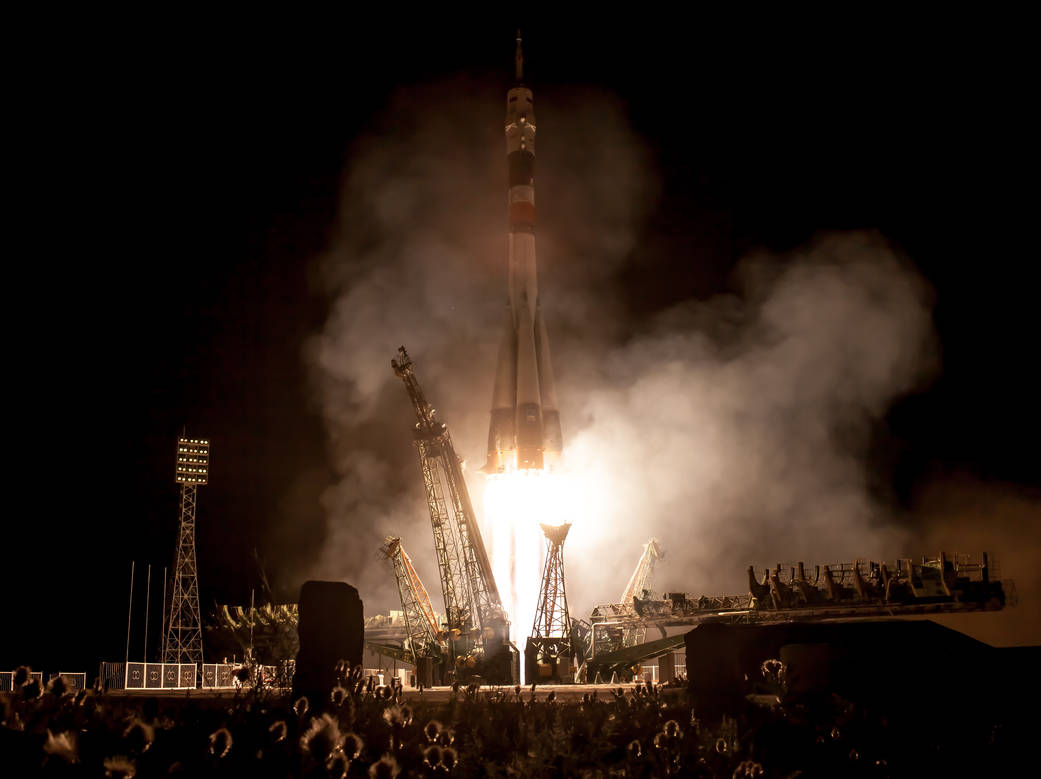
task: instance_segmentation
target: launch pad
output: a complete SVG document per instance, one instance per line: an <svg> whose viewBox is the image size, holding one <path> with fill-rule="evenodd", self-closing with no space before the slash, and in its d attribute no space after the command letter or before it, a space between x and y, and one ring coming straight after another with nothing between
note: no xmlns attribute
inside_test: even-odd
<svg viewBox="0 0 1041 779"><path fill-rule="evenodd" d="M985 555L981 563L947 556L882 563L857 561L817 567L810 576L801 562L758 573L750 568L748 592L728 595L666 593L660 598L651 591L651 574L665 550L651 538L618 602L597 605L587 619L577 619L569 612L564 584L563 537L573 517L564 516L549 525L561 538L543 553L536 526L543 518L529 511L523 526L515 514L486 512L482 534L449 431L423 393L404 346L391 365L404 384L415 413L411 438L418 452L444 604L444 614L436 612L400 537L388 535L381 550L391 566L402 605L400 625L366 623L368 645L375 654L411 665L426 678L480 679L504 685L503 690L520 681L576 681L573 691L585 689L582 681L638 678L641 664L658 658L662 675L672 675L677 638L668 632L714 623L760 625L998 610L1007 605L1006 593ZM536 484L531 475L562 471L563 443L547 326L539 302L535 246L535 119L532 90L523 84L523 58L518 38L515 83L507 92L505 132L508 185L506 193L506 287L503 333L496 366L490 413L487 462L481 470L492 485L530 480L507 497ZM226 630L265 645L271 653L290 653L296 642L296 610L290 605L268 606L257 609L218 607L217 621ZM186 631L198 625L198 586L187 578L175 598L190 619L170 618L170 628ZM182 531L185 564L177 568L194 571L194 536ZM192 459L188 506L194 523L194 482L206 483ZM190 645L201 663L201 645L193 631ZM424 694L434 695L452 688L427 687Z"/></svg>
<svg viewBox="0 0 1041 779"><path fill-rule="evenodd" d="M706 624L763 625L1001 610L1007 603L1006 592L988 557L940 556L884 562L858 561L816 566L810 574L803 563L781 564L760 573L748 568L748 591L724 596L671 592L659 597L651 590L654 567L666 552L656 539L649 539L618 601L597 605L586 620L574 618L568 609L562 549L567 530L576 519L562 511L551 519L525 500L563 470L563 445L547 327L539 304L535 244L535 119L532 90L523 83L523 54L517 37L515 83L507 92L505 129L508 177L505 323L497 359L489 422L485 519L482 533L446 422L441 420L421 389L412 360L403 346L391 363L395 374L403 381L415 415L411 439L418 450L444 605L443 617L437 614L400 537L388 535L381 550L393 570L402 609L399 625L366 621L369 653L413 666L429 691L437 681L481 679L484 683L585 682L639 678L641 664L655 659L665 682L676 673L674 653L683 640L674 633ZM540 523L548 543L543 551ZM235 622L225 609L225 622Z"/></svg>

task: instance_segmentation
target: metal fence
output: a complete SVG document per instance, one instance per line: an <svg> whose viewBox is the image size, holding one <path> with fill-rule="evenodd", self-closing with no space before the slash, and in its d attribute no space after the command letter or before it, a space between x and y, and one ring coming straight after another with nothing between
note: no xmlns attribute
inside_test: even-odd
<svg viewBox="0 0 1041 779"><path fill-rule="evenodd" d="M67 690L76 691L87 689L87 676L85 672L60 672L56 675L61 678L65 685Z"/></svg>
<svg viewBox="0 0 1041 779"><path fill-rule="evenodd" d="M126 664L124 680L124 689L130 690L163 689L193 689L197 687L198 668L196 664L176 664L132 662Z"/></svg>
<svg viewBox="0 0 1041 779"><path fill-rule="evenodd" d="M0 692L10 692L14 690L14 681L15 671L0 672ZM42 686L43 682L43 672L30 672L31 679L39 682Z"/></svg>

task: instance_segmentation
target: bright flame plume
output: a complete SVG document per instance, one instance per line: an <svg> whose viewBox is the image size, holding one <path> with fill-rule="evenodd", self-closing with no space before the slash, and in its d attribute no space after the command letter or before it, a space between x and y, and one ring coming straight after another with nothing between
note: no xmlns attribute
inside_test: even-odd
<svg viewBox="0 0 1041 779"><path fill-rule="evenodd" d="M493 573L511 622L510 637L518 650L523 651L534 622L546 543L539 524L559 525L577 520L580 506L580 496L576 480L562 472L535 470L514 470L488 476L484 491L484 512L486 535L490 540ZM526 684L523 660L521 664L521 684Z"/></svg>

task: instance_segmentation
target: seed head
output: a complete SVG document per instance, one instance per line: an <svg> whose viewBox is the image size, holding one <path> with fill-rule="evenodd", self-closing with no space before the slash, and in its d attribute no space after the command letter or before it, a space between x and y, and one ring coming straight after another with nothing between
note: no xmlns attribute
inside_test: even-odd
<svg viewBox="0 0 1041 779"><path fill-rule="evenodd" d="M434 743L425 748L423 752L424 761L429 767L436 768L442 763L442 749Z"/></svg>
<svg viewBox="0 0 1041 779"><path fill-rule="evenodd" d="M423 731L427 741L432 743L436 741L442 730L442 724L437 720L432 718L424 727Z"/></svg>
<svg viewBox="0 0 1041 779"><path fill-rule="evenodd" d="M308 753L318 762L322 763L335 751L342 748L343 740L337 721L330 715L326 713L312 720L309 728L301 737L300 742L302 750Z"/></svg>
<svg viewBox="0 0 1041 779"><path fill-rule="evenodd" d="M150 748L154 740L154 727L134 717L130 722L124 731L123 736L127 743L129 749L138 754L142 754Z"/></svg>
<svg viewBox="0 0 1041 779"><path fill-rule="evenodd" d="M357 733L349 732L344 735L342 749L349 760L354 760L359 757L364 747L364 741Z"/></svg>
<svg viewBox="0 0 1041 779"><path fill-rule="evenodd" d="M339 684L333 688L330 695L330 699L334 706L338 707L342 706L347 696L347 690Z"/></svg>
<svg viewBox="0 0 1041 779"><path fill-rule="evenodd" d="M43 747L45 753L62 759L69 763L74 763L78 762L78 757L74 732L61 732L56 736L47 728L47 737Z"/></svg>
<svg viewBox="0 0 1041 779"><path fill-rule="evenodd" d="M287 723L283 720L277 720L269 726L268 730L274 743L278 743L284 741L287 735Z"/></svg>
<svg viewBox="0 0 1041 779"><path fill-rule="evenodd" d="M458 765L458 754L454 748L450 747L445 747L442 752L442 764L448 772L450 771Z"/></svg>
<svg viewBox="0 0 1041 779"><path fill-rule="evenodd" d="M24 700L35 700L41 697L43 693L43 688L39 681L35 679L31 679L22 686L22 692Z"/></svg>
<svg viewBox="0 0 1041 779"><path fill-rule="evenodd" d="M104 759L103 765L105 772L105 776L111 779L132 779L136 774L136 767L133 761L124 756L115 756Z"/></svg>
<svg viewBox="0 0 1041 779"><path fill-rule="evenodd" d="M330 754L325 763L326 770L332 779L344 779L347 775L351 762L341 750L336 750Z"/></svg>
<svg viewBox="0 0 1041 779"><path fill-rule="evenodd" d="M56 675L47 683L46 688L47 692L57 697L62 697L67 690L67 686L64 680L60 675Z"/></svg>
<svg viewBox="0 0 1041 779"><path fill-rule="evenodd" d="M219 758L223 758L227 756L231 749L233 740L230 731L226 728L222 727L210 734L209 741L209 753Z"/></svg>
<svg viewBox="0 0 1041 779"><path fill-rule="evenodd" d="M400 769L396 760L392 755L385 755L376 762L371 765L369 769L369 775L371 779L393 779L400 773Z"/></svg>
<svg viewBox="0 0 1041 779"><path fill-rule="evenodd" d="M383 719L391 726L397 728L406 726L411 720L411 710L407 707L403 707L395 704L387 707L383 713Z"/></svg>

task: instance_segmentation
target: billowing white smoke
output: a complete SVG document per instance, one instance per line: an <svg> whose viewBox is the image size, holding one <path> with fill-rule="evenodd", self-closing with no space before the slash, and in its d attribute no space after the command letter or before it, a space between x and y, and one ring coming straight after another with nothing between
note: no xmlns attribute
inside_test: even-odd
<svg viewBox="0 0 1041 779"><path fill-rule="evenodd" d="M869 495L864 459L875 419L933 369L935 354L928 287L878 237L868 234L825 236L794 257L750 257L740 265L736 294L686 303L650 316L628 314L619 278L656 200L653 164L613 98L583 88L537 91L540 290L555 358L567 463L590 491L565 547L569 597L575 615L586 616L592 604L618 598L647 538L656 535L667 551L655 585L659 590L741 590L745 565L905 554L900 535ZM316 268L332 302L328 323L307 348L339 482L321 497L329 518L326 536L307 575L347 579L361 588L367 611L397 607L392 573L378 561L377 548L385 533L400 534L439 608L437 576L417 459L410 445L411 408L388 363L398 345L407 345L426 391L449 424L459 453L478 466L483 462L494 361L505 296L505 166L501 122L503 91L498 83L461 80L401 91L368 134L351 149L345 171L341 225L335 240ZM481 477L470 475L474 504L481 507ZM674 263L698 263L695 251Z"/></svg>
<svg viewBox="0 0 1041 779"><path fill-rule="evenodd" d="M670 564L661 566L656 585L660 589L743 592L743 567L795 560L826 562L880 555L895 557L906 548L888 513L871 500L864 462L874 422L899 394L914 387L928 372L934 351L928 287L877 238L867 233L825 236L794 257L753 257L739 268L744 284L738 295L685 303L661 314L644 331L584 366L567 384L587 388L577 396L568 394L567 419L585 419L584 429L572 433L567 462L580 472L596 472L593 484L612 485L599 522L575 524L569 565L586 573L570 580L578 602L622 591L618 571L634 565L641 543L654 534L663 544Z"/></svg>

